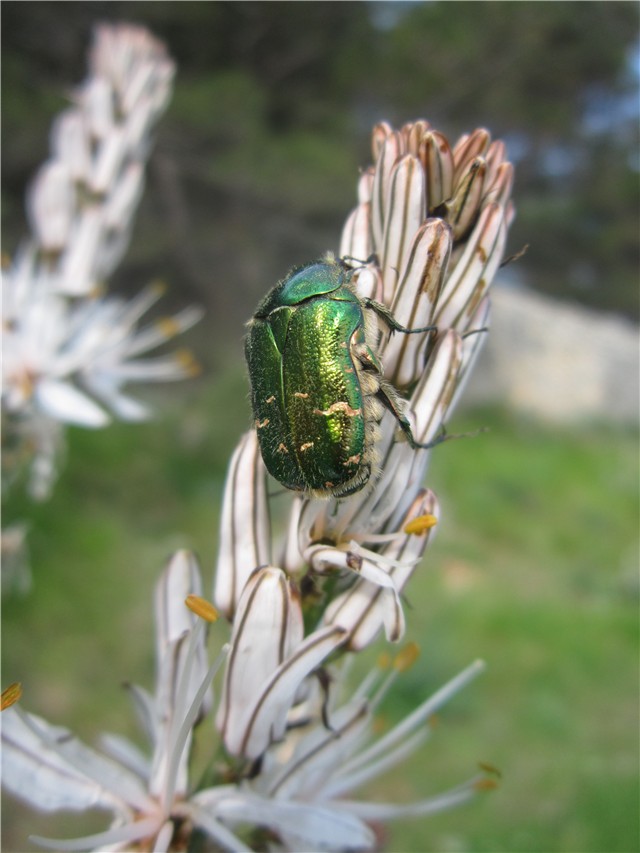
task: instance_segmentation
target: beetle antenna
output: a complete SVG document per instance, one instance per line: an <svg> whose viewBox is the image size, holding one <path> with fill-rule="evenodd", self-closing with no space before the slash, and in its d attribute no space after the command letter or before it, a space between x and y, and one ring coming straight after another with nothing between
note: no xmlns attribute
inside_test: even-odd
<svg viewBox="0 0 640 853"><path fill-rule="evenodd" d="M481 427L475 430L463 433L457 433L453 434L447 433L445 426L443 424L440 434L430 442L424 443L420 443L413 440L412 444L417 449L430 449L449 440L463 438L474 438L481 434L489 431L489 427Z"/></svg>
<svg viewBox="0 0 640 853"><path fill-rule="evenodd" d="M480 327L482 328L475 329L468 331L461 336L463 340L471 336L476 334L485 333L489 331L489 327Z"/></svg>
<svg viewBox="0 0 640 853"><path fill-rule="evenodd" d="M513 254L507 257L501 262L500 267L501 269L509 264L518 260L525 255L529 248L529 244L525 244L522 248Z"/></svg>

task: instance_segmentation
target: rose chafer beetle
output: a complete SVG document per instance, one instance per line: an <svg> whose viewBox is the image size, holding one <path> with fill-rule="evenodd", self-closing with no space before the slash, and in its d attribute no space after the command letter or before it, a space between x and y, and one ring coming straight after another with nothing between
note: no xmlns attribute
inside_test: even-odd
<svg viewBox="0 0 640 853"><path fill-rule="evenodd" d="M424 332L434 327L408 330L399 324L385 306L357 295L351 281L353 268L329 254L324 259L293 270L265 296L248 325L245 347L251 386L251 399L261 453L268 472L285 487L319 497L343 497L359 491L377 472L375 447L380 435L379 424L385 408L391 411L413 448L426 448L434 445L416 443L404 410L404 401L382 374L382 367L376 354L377 334L376 314L393 331L405 333Z"/></svg>

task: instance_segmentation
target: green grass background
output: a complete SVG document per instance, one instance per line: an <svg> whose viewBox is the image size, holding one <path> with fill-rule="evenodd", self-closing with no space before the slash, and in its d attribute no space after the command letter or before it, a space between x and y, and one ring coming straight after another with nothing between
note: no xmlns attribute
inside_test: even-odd
<svg viewBox="0 0 640 853"><path fill-rule="evenodd" d="M388 726L478 656L486 660L489 669L444 709L430 741L404 765L371 785L366 793L385 801L406 801L436 793L476 773L478 761L491 762L502 773L499 788L460 809L429 818L390 825L387 847L393 851L633 851L638 849L638 447L636 431L599 425L557 428L494 409L459 413L452 425L456 432L487 425L491 429L477 438L450 442L435 450L427 482L441 497L442 517L436 540L407 590L408 639L417 641L423 651L417 665L403 676L380 713ZM14 496L5 506L4 525L19 517L30 519L29 546L34 585L28 596L4 596L2 686L19 679L24 685L23 706L59 724L67 724L91 744L103 729L138 737L122 681L153 684L152 588L170 552L180 547L195 549L201 560L206 590L210 592L215 562L220 505L227 461L240 432L249 423L244 376L238 369L181 388L156 421L143 425L117 424L98 432L69 429L67 459L50 502L36 507ZM64 836L105 827L104 819L35 815L5 798L3 851L36 849L25 840L29 833ZM199 761L215 748L211 724L199 735ZM364 672L383 644L359 658L356 669ZM212 649L226 634L221 625L212 636Z"/></svg>

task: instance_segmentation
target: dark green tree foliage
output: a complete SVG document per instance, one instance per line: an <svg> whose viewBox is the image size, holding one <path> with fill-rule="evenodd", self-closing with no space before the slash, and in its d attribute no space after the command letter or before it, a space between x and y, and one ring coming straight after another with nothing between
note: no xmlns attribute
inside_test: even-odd
<svg viewBox="0 0 640 853"><path fill-rule="evenodd" d="M512 244L531 243L525 264L527 282L544 291L635 316L637 311L638 227L638 5L630 3L532 3L466 2L415 4L389 35L385 59L407 83L401 90L383 76L377 82L386 99L392 97L399 113L413 112L427 95L430 117L461 132L468 125L485 124L496 134L516 143L512 148L517 161L517 220L511 236Z"/></svg>
<svg viewBox="0 0 640 853"><path fill-rule="evenodd" d="M23 199L26 182L46 155L48 127L71 83L81 81L91 27L96 21L124 19L145 24L166 41L179 69L173 102L160 127L147 190L128 264L137 282L161 268L168 281L191 289L233 322L293 263L301 263L335 245L344 214L353 203L356 169L369 160L368 135L372 122L385 118L397 123L423 115L450 137L481 124L506 140L517 169L516 200L518 216L510 237L513 251L529 242L530 250L513 272L533 287L609 310L637 316L638 214L638 5L624 2L435 2L425 3L309 2L21 3L3 2L3 229L6 249L12 250L25 230Z"/></svg>

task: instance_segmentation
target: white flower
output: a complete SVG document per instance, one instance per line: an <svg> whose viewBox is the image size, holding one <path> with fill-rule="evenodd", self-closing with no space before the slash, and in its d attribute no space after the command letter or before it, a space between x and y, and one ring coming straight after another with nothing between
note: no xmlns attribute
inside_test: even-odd
<svg viewBox="0 0 640 853"><path fill-rule="evenodd" d="M73 423L87 427L101 427L111 420L100 403L123 420L141 420L149 416L147 408L121 393L122 386L129 382L170 381L193 375L196 365L192 358L179 353L154 359L139 358L194 325L201 317L201 310L189 308L176 315L139 328L139 319L163 293L163 287L152 285L128 302L116 297L93 298L71 303L52 292L26 268L15 277L10 275L4 280L3 401L5 411L19 415L32 408L62 423Z"/></svg>
<svg viewBox="0 0 640 853"><path fill-rule="evenodd" d="M477 776L452 791L416 803L394 805L348 800L344 796L405 758L427 739L433 714L483 668L480 662L473 664L382 737L373 737L374 713L397 675L415 660L416 651L410 646L397 656L393 669L378 687L380 672L373 671L352 696L341 704L337 698L348 689L342 671L331 668L329 695L318 680L314 689L299 690L305 674L319 664L345 637L338 627L317 632L301 643L301 616L281 571L266 568L251 578L239 609L225 685L218 713L229 749L248 758L262 757L256 774L194 792L188 783L188 764L194 727L207 716L212 704L211 682L227 649L208 667L203 623L194 613L214 619L210 606L200 598L201 584L197 561L187 552L177 552L158 582L155 595L157 678L155 696L134 685L130 691L151 746L150 758L125 738L110 733L102 737L102 753L79 742L69 730L12 706L2 712L2 778L5 789L26 803L43 811L102 809L114 815L111 827L103 832L73 839L32 838L39 845L56 850L171 850L179 835L198 827L221 849L233 851L253 850L232 830L236 827L269 828L279 838L275 849L333 851L374 848L376 839L369 823L426 814L456 805L490 784ZM286 718L295 694L298 702L291 728ZM16 702L21 692L17 684L5 692ZM192 613L183 604L188 597Z"/></svg>
<svg viewBox="0 0 640 853"><path fill-rule="evenodd" d="M192 555L181 551L174 556L157 584L155 603L157 635L157 683L154 697L138 686L130 689L152 749L150 759L125 738L110 734L102 737L103 752L96 751L80 742L67 729L50 724L40 717L10 706L2 715L2 779L5 789L32 806L44 811L102 809L114 814L111 828L94 836L61 840L33 838L40 845L59 850L132 850L132 845L142 842L155 851L169 850L176 824L188 818L227 850L247 849L214 817L189 804L187 770L194 725L209 711L212 701L210 683L223 658L221 654L211 666L207 666L204 623L187 610L184 597L201 592L199 569Z"/></svg>
<svg viewBox="0 0 640 853"><path fill-rule="evenodd" d="M119 263L128 244L133 217L143 188L145 162L149 152L151 130L168 103L175 68L163 45L141 27L118 24L97 26L89 58L89 76L73 95L73 104L59 116L53 128L50 159L42 166L29 190L27 207L33 231L33 249L37 254L38 271L51 289L74 296L90 295Z"/></svg>
<svg viewBox="0 0 640 853"><path fill-rule="evenodd" d="M245 618L246 601L256 588L256 576L278 578L272 589L285 590L287 576L296 582L304 613L316 607L317 623L310 620L306 642L319 632L338 627L349 635L344 648L357 651L372 643L383 629L388 640L398 641L406 630L400 595L423 556L440 516L436 495L422 486L431 448L445 439L444 426L480 346L488 317L488 286L503 256L508 225L513 215L509 198L513 171L500 142L491 143L487 130L477 130L451 148L445 138L419 121L396 132L384 124L374 129L374 165L360 179L359 204L346 221L340 253L355 264L353 279L362 298L373 298L390 308L398 322L408 328L435 326L436 331L413 335L393 334L381 324L378 347L386 378L408 391L406 414L416 441L429 447L421 450L398 438L397 421L386 412L377 449L379 472L370 486L346 498L324 500L294 496L284 543L273 545L270 518L273 501L267 496L267 476L254 431L243 436L230 462L224 497L214 597L217 606L234 622L234 638ZM249 748L246 722L239 723L239 735L232 734L233 722L240 720L240 711L219 722L230 750L256 758L269 743L266 724L256 742ZM228 668L252 685L273 677L288 653L275 657L264 648L255 669L229 661ZM287 711L283 706L280 720L274 720L269 737L276 741L285 730ZM247 696L239 690L232 706L253 715ZM266 599L267 619L283 610L283 602ZM260 648L258 627L247 642L251 650ZM282 648L288 643L286 630L281 636Z"/></svg>
<svg viewBox="0 0 640 853"><path fill-rule="evenodd" d="M126 383L181 379L194 374L196 362L185 352L154 358L139 358L199 321L201 312L194 307L142 329L136 328L140 318L159 296L158 287L149 287L127 305L123 300L99 296L104 281L121 259L128 243L134 215L143 187L145 161L149 153L151 130L169 100L174 67L163 45L143 29L126 25L104 26L96 28L88 78L74 95L74 103L57 118L51 134L51 154L28 189L27 204L33 237L23 246L3 276L3 336L2 409L9 417L6 428L11 440L33 453L30 493L37 500L48 496L55 476L57 449L63 443L59 422L94 428L108 424L111 414L125 420L141 420L150 414L145 406L121 392Z"/></svg>
<svg viewBox="0 0 640 853"><path fill-rule="evenodd" d="M328 851L374 850L377 846L372 824L400 818L422 816L459 805L494 783L482 773L453 789L414 803L394 804L360 801L345 798L353 791L404 760L418 749L431 734L430 720L443 705L483 669L482 662L476 662L425 701L385 735L374 736L374 712L397 675L406 665L401 663L378 689L374 690L376 673L367 678L350 700L338 707L332 702L326 714L319 709L326 699L317 694L301 708L297 728L291 729L283 742L275 745L264 755L258 775L235 788L213 788L199 792L192 800L215 815L230 825L256 824L271 830L279 838L271 849L294 851L307 850Z"/></svg>
<svg viewBox="0 0 640 853"><path fill-rule="evenodd" d="M197 322L201 316L200 309L188 308L174 316L139 327L140 318L162 294L162 287L153 284L127 303L118 297L90 298L72 302L52 291L34 271L31 256L28 252L3 280L3 324L2 405L10 432L14 432L16 439L32 449L33 458L31 493L37 500L47 496L53 482L57 455L61 442L60 424L74 424L90 428L103 427L111 421L111 413L122 420L137 421L149 418L151 411L122 390L126 384L179 380L198 373L198 366L190 353L183 351L151 358L144 356Z"/></svg>

